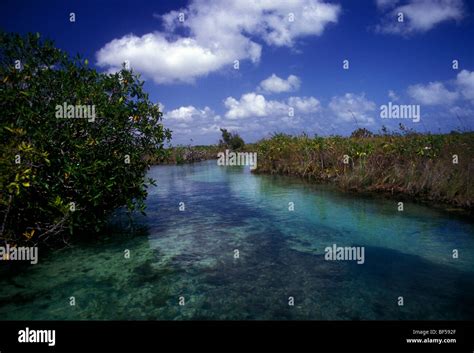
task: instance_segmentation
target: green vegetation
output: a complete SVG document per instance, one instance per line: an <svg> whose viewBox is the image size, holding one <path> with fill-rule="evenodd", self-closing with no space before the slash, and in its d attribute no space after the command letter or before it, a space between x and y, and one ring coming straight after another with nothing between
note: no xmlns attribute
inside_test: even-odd
<svg viewBox="0 0 474 353"><path fill-rule="evenodd" d="M163 145L172 135L161 123L162 113L143 90L143 82L132 72L124 69L115 74L102 74L88 67L88 61L79 57L69 58L66 53L54 47L51 41L41 41L39 34L24 36L0 33L0 110L2 114L0 126L0 140L2 155L0 162L0 241L17 244L64 241L66 235L79 235L81 231L98 230L104 223L108 214L120 206L126 206L130 210L144 210L144 200L147 194L145 177L150 161L142 156L157 158L163 153ZM95 107L96 119L81 118L76 114L58 117L58 106L65 105Z"/></svg>
<svg viewBox="0 0 474 353"><path fill-rule="evenodd" d="M347 138L337 136L325 137L292 136L281 134L274 135L271 139L263 140L257 143L258 163L257 173L264 173L292 175L317 182L331 182L346 190L369 192L384 192L396 195L404 194L419 200L441 203L472 210L474 198L474 189L472 185L474 146L474 133L470 132L440 135L436 134L420 134L408 131L400 124L401 133L388 133L384 128L381 134L375 135L364 129L360 129Z"/></svg>
<svg viewBox="0 0 474 353"><path fill-rule="evenodd" d="M219 142L219 146L223 149L230 149L235 151L238 150L242 149L245 145L244 140L236 133L232 133L226 130L221 128L222 138Z"/></svg>
<svg viewBox="0 0 474 353"><path fill-rule="evenodd" d="M153 164L181 164L198 162L213 159L217 159L217 155L221 148L216 145L212 145L208 146L179 146L171 147L166 149L164 154L159 156L158 158L153 159Z"/></svg>
<svg viewBox="0 0 474 353"><path fill-rule="evenodd" d="M226 130L221 128L222 137L219 141L219 145L199 146L177 146L168 148L165 153L158 158L153 159L153 163L158 164L181 164L198 162L206 160L217 159L218 153L227 150L225 149L236 150L244 150L246 146L243 139L236 133L232 133Z"/></svg>

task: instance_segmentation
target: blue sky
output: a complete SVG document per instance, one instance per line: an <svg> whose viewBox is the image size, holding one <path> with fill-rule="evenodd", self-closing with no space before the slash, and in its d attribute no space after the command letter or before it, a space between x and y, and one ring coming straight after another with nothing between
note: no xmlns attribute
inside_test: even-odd
<svg viewBox="0 0 474 353"><path fill-rule="evenodd" d="M3 1L0 22L0 29L19 33L36 32L54 40L57 46L72 54L81 53L98 71L113 72L125 61L146 80L145 87L152 99L163 106L165 125L174 131L173 144L208 144L218 142L220 126L238 132L249 143L277 132L319 134L348 134L359 126L376 132L384 125L394 128L400 123L420 131L445 132L458 128L472 129L474 108L474 26L471 3L460 0L395 0L327 1L323 0L263 1L232 0L220 1L109 1L105 0L31 1ZM381 119L380 107L390 102L395 105L419 105L421 117L419 123L412 119ZM349 60L349 69L343 69L343 60ZM75 14L75 22L70 21L70 12ZM453 68L453 60L458 60L458 68ZM235 70L235 59L240 66Z"/></svg>

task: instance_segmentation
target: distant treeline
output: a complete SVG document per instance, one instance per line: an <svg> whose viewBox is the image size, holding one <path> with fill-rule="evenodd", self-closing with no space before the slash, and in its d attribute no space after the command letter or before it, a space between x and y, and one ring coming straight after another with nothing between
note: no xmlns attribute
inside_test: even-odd
<svg viewBox="0 0 474 353"><path fill-rule="evenodd" d="M185 146L181 145L168 148L164 155L159 156L159 158L153 158L151 163L158 164L178 164L191 163L218 158L218 153L229 149L235 151L242 151L246 149L245 143L239 134L230 132L225 129L221 128L222 137L217 145L201 146Z"/></svg>
<svg viewBox="0 0 474 353"><path fill-rule="evenodd" d="M213 159L217 159L217 153L223 149L219 145L201 146L184 146L180 146L170 147L165 150L165 154L157 158L152 159L152 164L181 164L198 162Z"/></svg>

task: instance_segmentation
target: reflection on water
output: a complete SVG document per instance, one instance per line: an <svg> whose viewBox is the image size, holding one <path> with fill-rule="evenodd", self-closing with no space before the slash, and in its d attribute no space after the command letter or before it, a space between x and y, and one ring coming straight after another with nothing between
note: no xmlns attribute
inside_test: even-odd
<svg viewBox="0 0 474 353"><path fill-rule="evenodd" d="M149 191L147 217L138 216L132 230L124 214L118 212L105 236L95 244L83 244L49 254L24 272L0 279L0 314L3 319L227 319L306 319L329 320L414 319L474 319L474 224L419 205L405 203L405 212L397 212L397 201L342 194L327 187L311 185L285 177L257 176L240 167L219 167L212 161L193 165L153 167L149 174L158 180L158 186ZM365 246L365 264L359 265L354 261L324 261L324 248L333 246ZM452 259L452 249L459 249L459 259ZM404 297L404 307L396 305L399 296ZM295 306L288 306L289 296L294 297ZM71 296L77 301L75 306L69 306ZM124 257L124 250L130 250L130 259ZM184 297L185 305L179 306L179 297ZM289 212L289 203L294 203L294 212Z"/></svg>

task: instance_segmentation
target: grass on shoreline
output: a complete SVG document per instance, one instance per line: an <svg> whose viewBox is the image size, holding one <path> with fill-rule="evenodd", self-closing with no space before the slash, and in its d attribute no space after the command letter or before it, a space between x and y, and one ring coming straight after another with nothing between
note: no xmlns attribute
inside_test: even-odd
<svg viewBox="0 0 474 353"><path fill-rule="evenodd" d="M305 135L295 137L281 134L274 136L270 139L261 141L257 144L258 160L257 173L292 175L317 182L333 182L342 189L361 192L380 192L406 195L414 199L447 204L466 209L473 209L474 191L471 180L471 175L474 171L474 133L456 133L441 135L408 133L402 134L379 135L366 137L316 137L312 138Z"/></svg>

